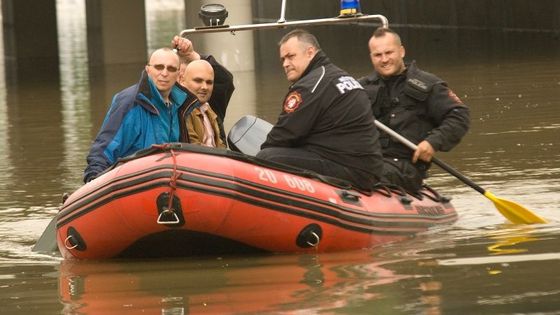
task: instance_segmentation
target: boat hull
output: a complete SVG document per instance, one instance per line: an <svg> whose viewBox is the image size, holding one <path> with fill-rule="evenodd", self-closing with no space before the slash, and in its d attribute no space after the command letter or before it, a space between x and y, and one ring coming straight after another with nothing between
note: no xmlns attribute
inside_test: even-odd
<svg viewBox="0 0 560 315"><path fill-rule="evenodd" d="M288 169L235 152L185 145L165 146L125 160L70 195L64 203L57 217L57 243L64 258L97 259L120 257L147 257L264 252L281 253L338 251L365 248L404 239L435 225L455 223L458 215L449 201L431 190L424 190L417 197L398 190L381 187L371 194L364 194L331 179L292 169Z"/></svg>

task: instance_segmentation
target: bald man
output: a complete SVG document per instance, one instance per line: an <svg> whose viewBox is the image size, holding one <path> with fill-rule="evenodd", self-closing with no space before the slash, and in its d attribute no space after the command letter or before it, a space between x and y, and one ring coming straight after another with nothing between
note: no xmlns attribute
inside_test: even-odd
<svg viewBox="0 0 560 315"><path fill-rule="evenodd" d="M176 47L182 63L187 64L193 61L200 60L205 60L210 63L214 72L213 91L208 102L213 111L217 114L218 118L217 120L220 130L220 138L224 144L226 140L226 136L223 124L225 118L228 105L235 88L233 81L233 74L217 61L212 55L207 55L199 53L195 50L193 42L187 38L176 35L171 42L172 47ZM181 68L183 71L184 67Z"/></svg>
<svg viewBox="0 0 560 315"><path fill-rule="evenodd" d="M139 82L117 93L113 98L112 103L87 158L87 166L84 172L84 182L88 182L96 177L119 159L156 144L179 142L182 138L179 113L182 107L193 104L198 105L198 99L176 84L179 75L180 61L178 55L169 48L160 48L152 53L143 71Z"/></svg>
<svg viewBox="0 0 560 315"><path fill-rule="evenodd" d="M211 147L225 148L226 146L220 136L220 129L217 116L208 102L211 98L214 86L214 71L212 65L205 60L194 60L187 64L182 64L179 79L179 83L186 88L198 98L200 105L199 107L194 107L186 119L186 123L189 143L205 145Z"/></svg>

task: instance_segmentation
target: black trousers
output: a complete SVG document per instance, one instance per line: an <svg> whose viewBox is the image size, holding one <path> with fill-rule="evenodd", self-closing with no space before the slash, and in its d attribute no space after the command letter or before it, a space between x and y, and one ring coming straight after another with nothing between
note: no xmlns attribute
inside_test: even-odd
<svg viewBox="0 0 560 315"><path fill-rule="evenodd" d="M427 171L428 167L425 163L419 162L417 164L413 164L410 160L405 159L389 158L385 157L384 160L384 168L382 181L388 183L400 186L406 190L412 192L416 192L422 188L423 181L427 176Z"/></svg>
<svg viewBox="0 0 560 315"><path fill-rule="evenodd" d="M363 190L371 190L374 184L377 183L377 179L372 176L358 170L352 169L332 161L324 158L318 154L301 148L277 147L271 147L261 150L256 156L259 158L300 168L314 171L319 174L347 180L356 187Z"/></svg>

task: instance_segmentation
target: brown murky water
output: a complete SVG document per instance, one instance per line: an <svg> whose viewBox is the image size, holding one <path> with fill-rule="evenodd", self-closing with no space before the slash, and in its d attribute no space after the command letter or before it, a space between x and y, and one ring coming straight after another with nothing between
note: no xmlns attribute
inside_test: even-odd
<svg viewBox="0 0 560 315"><path fill-rule="evenodd" d="M80 34L79 14L62 22L60 77L52 77L40 86L1 84L0 89L0 314L139 314L221 314L228 313L253 314L560 314L560 273L557 266L560 259L560 110L560 43L556 35L544 32L493 32L490 40L482 30L431 30L400 27L409 57L417 60L419 66L443 77L472 110L472 129L457 149L439 156L483 187L500 197L514 201L550 220L548 224L536 226L515 226L507 224L490 201L444 172L434 168L429 183L445 195L451 196L461 216L454 226L435 229L406 241L366 250L333 254L195 258L141 261L73 262L31 252L31 248L57 210L63 192L72 191L80 185L87 152L113 93L136 81L140 65L99 70L86 68L85 39ZM228 111L227 128L244 114L256 114L273 122L288 85L281 74L274 44L280 32L266 37L255 33L254 70L241 69L234 71L237 89ZM324 49L336 63L358 76L370 71L365 43L370 30L333 29L326 27L315 30ZM175 24L155 22L151 34L151 47L166 44ZM217 57L221 52L208 44L199 43ZM227 66L236 69L235 61L230 60ZM181 15L174 11L172 17L179 19Z"/></svg>

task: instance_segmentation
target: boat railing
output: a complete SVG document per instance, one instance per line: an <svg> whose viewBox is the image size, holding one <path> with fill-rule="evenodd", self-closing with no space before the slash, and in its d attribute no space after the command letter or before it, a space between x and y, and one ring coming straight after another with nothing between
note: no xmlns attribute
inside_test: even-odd
<svg viewBox="0 0 560 315"><path fill-rule="evenodd" d="M280 17L276 22L238 25L223 25L227 12L224 7L220 5L225 12L225 16L218 20L221 24L210 21L209 25L184 30L180 32L180 36L185 37L192 34L206 33L229 32L233 34L238 31L272 29L278 29L292 27L320 25L347 24L370 21L374 21L379 23L381 27L387 28L389 25L388 19L384 16L379 14L371 15L359 12L351 14L342 14L338 16L330 18L325 18L302 20L287 21L285 17L286 0L283 0L282 3ZM200 16L203 15L201 10Z"/></svg>

